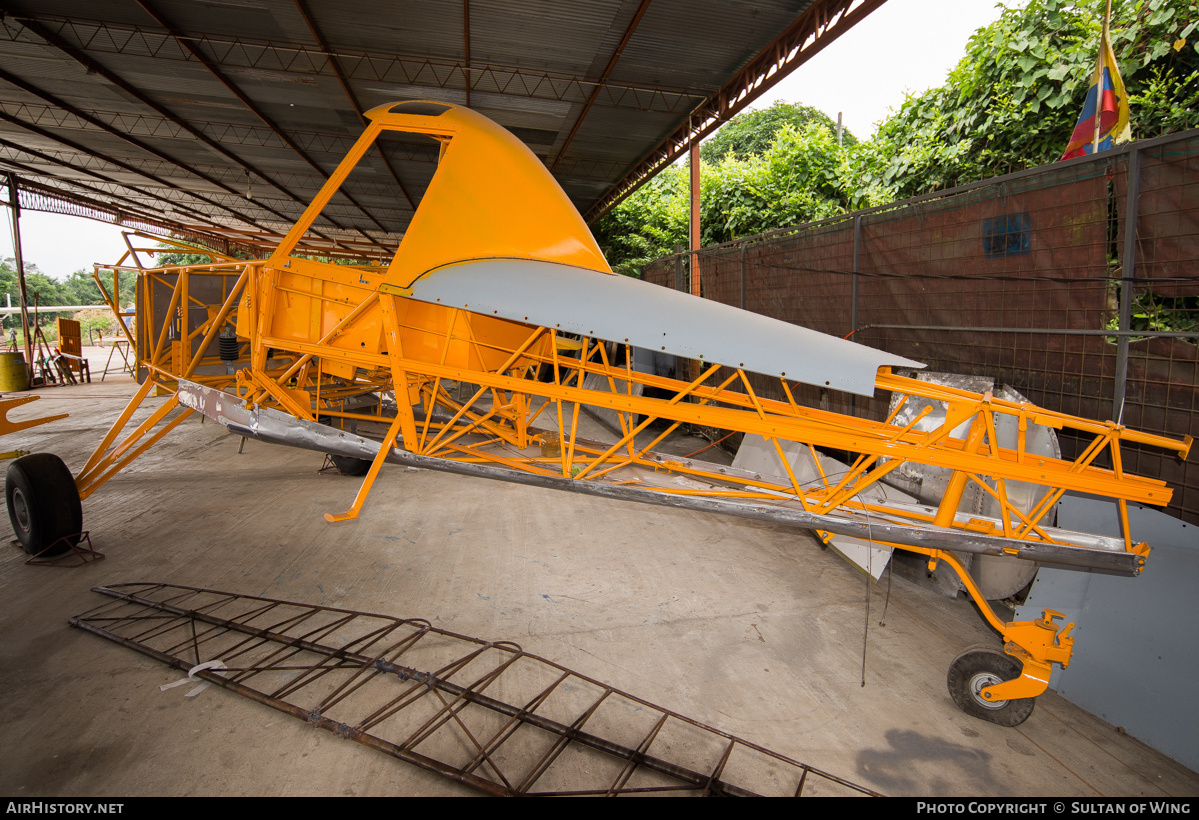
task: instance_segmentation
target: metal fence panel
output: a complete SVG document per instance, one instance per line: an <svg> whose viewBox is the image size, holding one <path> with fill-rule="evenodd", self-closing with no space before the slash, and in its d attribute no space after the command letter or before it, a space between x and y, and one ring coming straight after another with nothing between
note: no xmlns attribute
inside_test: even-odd
<svg viewBox="0 0 1199 820"><path fill-rule="evenodd" d="M1176 437L1199 436L1199 131L1129 145L1085 160L1056 164L699 251L702 296L818 330L925 362L933 370L994 377L1043 407L1097 420L1117 418L1131 427ZM1199 524L1199 465L1131 446L1123 455L1125 468L1167 480L1175 491L1168 513ZM883 419L888 397L862 400L805 384L796 388L795 398L806 404ZM661 259L647 266L642 278L660 285L690 288L691 253ZM750 378L755 390L776 399L777 383ZM1078 444L1065 437L1062 455L1073 457ZM1135 213L1135 234L1126 235L1129 213Z"/></svg>

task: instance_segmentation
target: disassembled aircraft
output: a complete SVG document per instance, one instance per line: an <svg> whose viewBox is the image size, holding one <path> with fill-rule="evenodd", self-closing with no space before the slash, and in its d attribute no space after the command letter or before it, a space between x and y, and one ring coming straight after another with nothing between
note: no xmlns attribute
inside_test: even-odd
<svg viewBox="0 0 1199 820"><path fill-rule="evenodd" d="M1001 621L961 558L982 555L1136 575L1149 551L1128 532L1127 502L1165 506L1172 494L1162 481L1126 473L1120 461L1122 441L1187 455L1191 444L1054 412L1021 402L900 376L892 368L921 368L918 362L613 273L579 214L540 160L511 134L473 110L432 102L400 102L369 111L369 126L270 258L155 269L98 267L113 274L110 305L120 314L118 275L138 274L137 340L144 382L78 473L19 459L8 473L9 510L18 536L30 552L69 550L78 527L44 515L40 498L69 497L73 508L195 411L242 435L331 454L343 471L366 475L351 507L328 521L356 518L384 461L616 498L764 519L867 542L873 549L904 549L955 571L988 622L1004 636L1004 650L967 649L951 665L948 682L954 701L967 713L1007 726L1021 723L1047 685L1052 663L1069 664L1073 640L1052 609L1035 621ZM350 266L304 257L295 248L358 163L381 135L396 132L435 139L440 162L391 264ZM759 435L778 456L779 476L660 454L653 447L682 424ZM1053 506L1067 490L1115 498L1125 527L1122 539L1064 531L1051 526ZM792 390L797 382L871 397L877 389L897 396L890 417L880 422L799 405ZM944 469L949 477L936 504L900 501L879 490L881 479L907 464ZM1036 426L1071 431L1090 443L1071 461L1027 447ZM620 430L616 443L600 444L576 436L582 405L610 412ZM679 378L644 372L635 365L649 352L691 362ZM968 485L988 498L992 515L960 508ZM133 414L155 390L167 399L136 425ZM751 387L750 372L775 381L777 399ZM825 468L827 453L849 454L849 466L838 474ZM806 474L793 468L795 453L809 456ZM997 429L1013 431L1005 447Z"/></svg>

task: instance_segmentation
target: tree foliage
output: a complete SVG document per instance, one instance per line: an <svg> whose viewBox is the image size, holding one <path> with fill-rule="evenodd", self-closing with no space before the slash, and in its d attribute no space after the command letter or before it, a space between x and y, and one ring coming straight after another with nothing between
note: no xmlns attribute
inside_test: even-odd
<svg viewBox="0 0 1199 820"><path fill-rule="evenodd" d="M943 86L905 100L899 111L886 120L855 163L863 183L879 185L897 199L1057 161L1060 157L1079 116L1099 48L1102 21L1096 3L1071 0L1031 0L1023 10L1004 8L998 20L972 35L965 55ZM1129 97L1134 138L1144 138L1199 126L1199 56L1195 9L1192 0L1143 0L1114 4L1111 26L1112 44Z"/></svg>
<svg viewBox="0 0 1199 820"><path fill-rule="evenodd" d="M89 272L83 269L77 270L60 281L42 272L35 263L25 262L26 289L30 306L35 302L42 308L63 305L101 305L100 310L77 313L73 317L82 321L85 337L89 327L109 334L115 331L115 318L104 304L104 300L96 283ZM0 295L0 304L20 305L19 288L15 258L0 259L0 288L7 296ZM134 276L124 276L121 281L121 304L128 305L134 300ZM48 313L41 316L40 322L48 338L54 339L54 318L65 315L61 313ZM19 315L13 314L2 323L4 328L22 327Z"/></svg>
<svg viewBox="0 0 1199 820"><path fill-rule="evenodd" d="M1056 161L1063 151L1079 115L1098 52L1103 8L1097 0L1030 0L1023 9L1002 8L997 20L971 36L965 55L942 86L907 98L868 141L860 142L849 136L838 146L833 121L812 108L784 103L736 117L701 147L702 239L708 245ZM1134 139L1199 127L1199 20L1193 0L1140 0L1113 4L1112 42L1130 100ZM597 224L597 236L612 265L623 272L636 274L644 263L688 242L688 170L675 165L626 199Z"/></svg>
<svg viewBox="0 0 1199 820"><path fill-rule="evenodd" d="M203 265L213 263L213 258L206 254L200 253L193 253L173 252L171 253L163 253L157 254L154 263L156 267L178 266L191 265Z"/></svg>
<svg viewBox="0 0 1199 820"><path fill-rule="evenodd" d="M845 205L839 177L847 151L837 145L834 128L830 123L811 122L798 128L786 123L777 133L765 153L742 160L727 157L704 174L710 181L703 189L701 224L704 244L715 244L781 227L831 216L843 211Z"/></svg>
<svg viewBox="0 0 1199 820"><path fill-rule="evenodd" d="M104 300L90 272L83 269L77 270L60 281L42 272L35 263L26 262L24 266L27 291L29 302L32 306L36 292L38 304L43 306L104 304ZM10 257L0 261L0 290L7 295L13 305L19 304L19 287L15 259ZM126 276L121 283L122 300L133 298L133 278Z"/></svg>
<svg viewBox="0 0 1199 820"><path fill-rule="evenodd" d="M711 137L702 143L700 148L701 160L712 165L729 155L741 160L764 154L768 151L776 135L786 126L798 131L812 124L821 125L835 133L836 123L823 112L815 108L779 100L768 108L747 112L738 116L723 126ZM843 143L854 146L859 141L847 130L843 130Z"/></svg>
<svg viewBox="0 0 1199 820"><path fill-rule="evenodd" d="M733 137L720 144L726 151L716 162L705 162L701 156L701 236L703 245L715 244L776 228L842 213L847 203L840 181L851 146L838 146L833 122L826 117L792 118L791 113L814 110L779 102L770 109L744 116L782 111L782 116L753 118L771 130L763 152L740 154L756 143L744 138L744 129L734 129ZM605 216L597 227L598 238L610 262L620 271L636 276L644 263L672 252L675 245L689 242L689 162L667 168ZM728 126L740 124L739 117Z"/></svg>

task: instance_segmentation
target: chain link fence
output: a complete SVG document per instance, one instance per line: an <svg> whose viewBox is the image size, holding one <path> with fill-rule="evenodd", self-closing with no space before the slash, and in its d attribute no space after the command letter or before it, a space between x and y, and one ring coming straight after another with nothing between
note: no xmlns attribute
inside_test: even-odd
<svg viewBox="0 0 1199 820"><path fill-rule="evenodd" d="M704 249L697 253L702 296L925 362L931 370L992 377L1044 407L1096 420L1116 419L1133 428L1176 437L1199 436L1199 131L1188 131L1077 159ZM1125 469L1166 480L1175 491L1168 512L1190 523L1199 523L1199 463L1128 445L1122 454ZM878 419L886 418L888 395L865 399L803 384L795 398L807 404ZM646 265L641 278L659 285L690 291L693 254L681 253ZM755 390L782 399L776 380L750 379ZM1080 443L1062 436L1063 456L1076 457Z"/></svg>

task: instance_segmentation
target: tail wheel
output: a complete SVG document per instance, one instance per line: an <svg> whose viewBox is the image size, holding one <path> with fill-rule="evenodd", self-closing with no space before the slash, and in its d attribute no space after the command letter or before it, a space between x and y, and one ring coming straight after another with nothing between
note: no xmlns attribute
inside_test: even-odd
<svg viewBox="0 0 1199 820"><path fill-rule="evenodd" d="M354 457L330 454L330 458L334 465L343 475L350 476L362 476L366 474L373 463L369 460Z"/></svg>
<svg viewBox="0 0 1199 820"><path fill-rule="evenodd" d="M10 520L16 536L27 553L47 557L60 555L70 550L79 540L82 528L82 512L80 498L71 472L58 456L47 453L35 453L17 459L9 466L6 477L6 501Z"/></svg>
<svg viewBox="0 0 1199 820"><path fill-rule="evenodd" d="M948 690L955 704L966 714L1006 727L1014 727L1024 722L1031 714L1035 705L1035 698L1024 698L999 701L991 701L984 699L981 693L984 688L1017 678L1022 674L1022 665L1013 657L987 646L973 646L960 653L951 663L947 677Z"/></svg>

